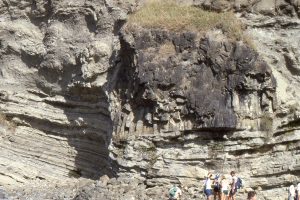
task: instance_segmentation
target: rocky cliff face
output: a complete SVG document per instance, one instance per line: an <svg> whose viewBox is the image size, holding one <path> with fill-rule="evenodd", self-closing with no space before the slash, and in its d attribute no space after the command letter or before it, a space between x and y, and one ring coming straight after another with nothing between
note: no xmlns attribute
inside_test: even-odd
<svg viewBox="0 0 300 200"><path fill-rule="evenodd" d="M1 174L4 184L24 183L34 179L61 179L69 176L92 178L96 178L100 175L109 173L108 146L110 142L112 125L105 85L108 71L119 47L118 38L114 32L123 16L120 9L113 9L103 1L92 2L78 1L74 2L50 1L1 1L1 78L1 111L15 126L14 133L2 136L1 149L1 171L9 172Z"/></svg>
<svg viewBox="0 0 300 200"><path fill-rule="evenodd" d="M235 169L246 182L245 191L241 191L240 196L244 197L244 192L252 188L258 191L262 199L284 199L286 195L285 188L299 179L300 167L299 100L298 89L300 33L299 1L184 1L189 4L216 11L235 10L245 25L247 34L252 37L252 44L230 39L220 30L213 30L203 34L192 31L177 32L139 27L129 28L125 24L127 15L142 5L142 1L22 1L0 1L0 55L1 69L0 90L1 124L0 183L16 197L25 196L38 199L55 198L73 198L77 192L77 199L158 199L170 183L180 183L189 188L185 193L184 199L199 198L200 191L199 184L209 170L225 173ZM32 187L34 182L48 184L49 191L57 191L59 186L63 191L49 193L44 190L24 190L20 194L20 188ZM80 190L84 183L99 179L104 174L112 178L107 183L103 180L88 184ZM65 197L58 196L65 192Z"/></svg>

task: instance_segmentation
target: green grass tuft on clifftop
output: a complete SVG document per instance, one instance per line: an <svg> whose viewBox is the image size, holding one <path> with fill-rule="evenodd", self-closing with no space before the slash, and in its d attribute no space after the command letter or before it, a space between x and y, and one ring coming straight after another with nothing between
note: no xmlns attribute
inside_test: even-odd
<svg viewBox="0 0 300 200"><path fill-rule="evenodd" d="M141 26L147 28L161 28L176 32L185 31L190 31L205 32L217 28L222 29L225 34L229 37L239 40L243 40L243 34L242 25L232 12L227 12L219 13L207 11L201 9L193 6L184 5L180 5L170 0L149 0L141 9L129 16L128 23L128 27Z"/></svg>

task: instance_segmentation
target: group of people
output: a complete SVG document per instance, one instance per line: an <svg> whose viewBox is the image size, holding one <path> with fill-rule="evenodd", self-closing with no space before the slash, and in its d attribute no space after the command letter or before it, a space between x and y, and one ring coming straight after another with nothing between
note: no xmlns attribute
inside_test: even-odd
<svg viewBox="0 0 300 200"><path fill-rule="evenodd" d="M298 183L296 187L293 185L292 184L289 188L289 191L288 200L300 200L300 183Z"/></svg>
<svg viewBox="0 0 300 200"><path fill-rule="evenodd" d="M207 200L235 200L235 197L237 192L240 187L242 187L242 180L238 177L234 171L230 172L231 178L232 179L228 180L225 175L221 175L217 174L213 177L213 173L209 173L203 183L204 193L206 196ZM300 200L300 184L299 182L296 186L292 185L289 188L288 200ZM182 194L182 190L179 187L175 186L169 190L169 200L179 200ZM250 191L247 196L247 200L257 200L257 195L255 191Z"/></svg>
<svg viewBox="0 0 300 200"><path fill-rule="evenodd" d="M215 175L214 179L213 177L213 173L209 173L203 183L204 193L206 196L207 200L212 200L214 197L214 200L218 199L219 200L235 200L235 196L238 190L242 185L242 180L235 175L237 174L233 171L229 174L231 174L231 178L230 182L225 175L220 176L219 174ZM182 194L182 190L178 187L177 186L173 186L169 191L169 200L179 200ZM250 191L247 196L247 200L257 200L257 196L255 191Z"/></svg>
<svg viewBox="0 0 300 200"><path fill-rule="evenodd" d="M220 176L218 173L214 178L215 179L212 178L213 174L209 172L203 184L204 188L204 192L208 200L216 199L217 196L219 200L235 200L235 196L237 192L237 191L241 186L241 180L237 177L235 172L233 171L229 174L231 174L231 180L229 181L226 177L225 175Z"/></svg>

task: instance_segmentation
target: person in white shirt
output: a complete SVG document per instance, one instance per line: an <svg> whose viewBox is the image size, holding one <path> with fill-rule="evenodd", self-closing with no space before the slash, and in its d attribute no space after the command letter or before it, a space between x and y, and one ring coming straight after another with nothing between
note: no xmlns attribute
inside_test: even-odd
<svg viewBox="0 0 300 200"><path fill-rule="evenodd" d="M300 200L300 183L298 183L296 190L296 200Z"/></svg>
<svg viewBox="0 0 300 200"><path fill-rule="evenodd" d="M295 198L295 189L294 185L292 185L289 187L289 191L288 200L294 200Z"/></svg>
<svg viewBox="0 0 300 200"><path fill-rule="evenodd" d="M212 173L208 173L206 180L204 182L204 192L207 197L207 200L211 200L213 196L212 187L211 176L212 178Z"/></svg>
<svg viewBox="0 0 300 200"><path fill-rule="evenodd" d="M229 184L228 180L227 180L225 175L222 175L220 185L221 183L221 200L227 200L227 199L229 192Z"/></svg>
<svg viewBox="0 0 300 200"><path fill-rule="evenodd" d="M231 185L230 183L231 189L229 195L229 200L235 200L235 197L237 190L236 186L237 180L238 179L234 171L230 171L232 172L230 173L232 177Z"/></svg>

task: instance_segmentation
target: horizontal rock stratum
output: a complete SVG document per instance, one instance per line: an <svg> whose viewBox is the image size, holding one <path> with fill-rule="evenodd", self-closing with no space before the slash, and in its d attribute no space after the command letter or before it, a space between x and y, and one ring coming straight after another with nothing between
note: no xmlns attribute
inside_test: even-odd
<svg viewBox="0 0 300 200"><path fill-rule="evenodd" d="M287 195L286 187L299 181L300 171L300 109L299 105L300 39L299 1L177 1L188 11L192 5L194 10L225 17L214 21L215 25L208 30L200 31L189 26L179 30L156 26L152 27L126 20L148 5L147 1L87 0L70 1L64 0L30 0L12 1L0 0L0 170L0 183L11 198L52 199L161 199L171 184L182 184L185 188L183 199L198 199L202 193L201 183L208 171L228 174L233 169L245 180L245 188L239 192L238 198L244 199L248 190L256 190L261 199L284 199ZM237 17L241 22L234 37L231 27L224 26L227 13L232 17ZM236 37L242 31L243 37Z"/></svg>

